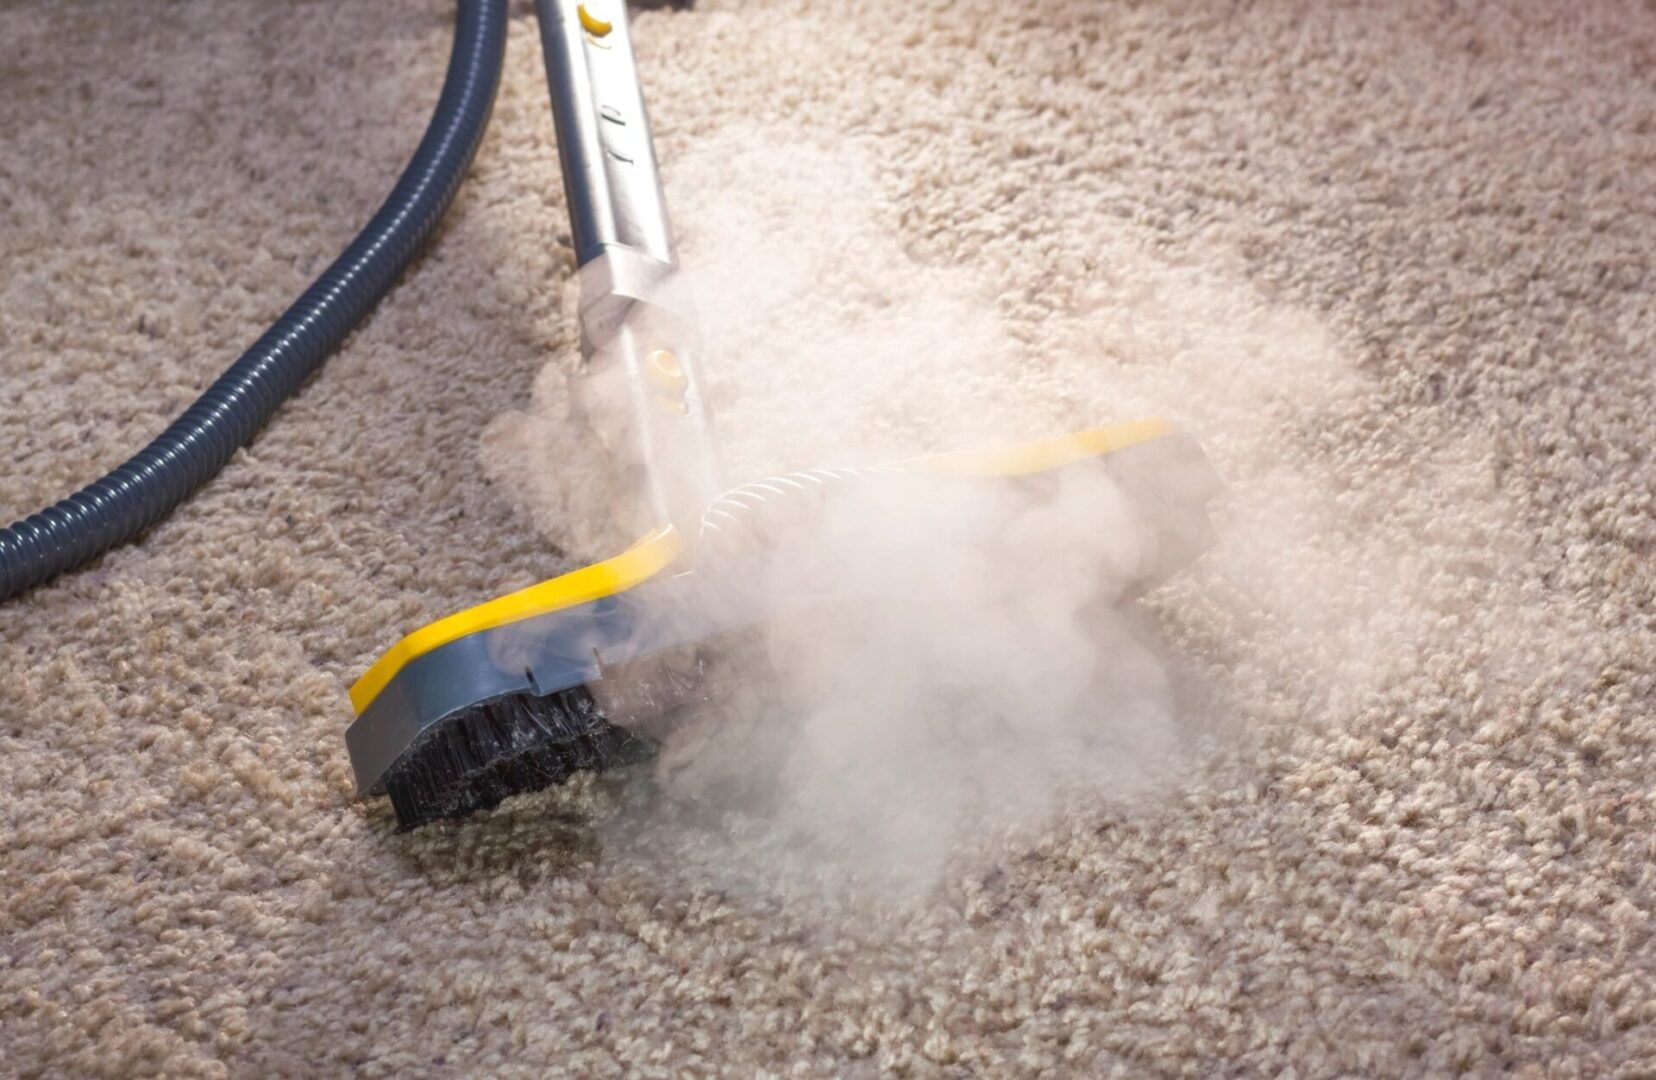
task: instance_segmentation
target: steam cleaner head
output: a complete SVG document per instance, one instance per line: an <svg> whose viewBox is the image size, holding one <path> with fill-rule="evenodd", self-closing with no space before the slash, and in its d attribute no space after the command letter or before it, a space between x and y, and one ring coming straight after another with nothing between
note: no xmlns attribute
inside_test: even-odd
<svg viewBox="0 0 1656 1080"><path fill-rule="evenodd" d="M989 450L932 456L870 468L814 470L770 478L734 489L707 506L695 538L664 526L618 556L444 618L406 636L371 666L350 691L358 717L346 733L359 795L387 794L403 830L495 806L513 794L546 788L582 770L600 771L646 760L655 747L646 734L678 709L722 691L710 677L700 648L786 614L779 606L821 604L825 592L843 591L849 602L901 601L901 597L855 595L869 586L807 557L809 535L842 503L873 486L891 488L901 499L926 500L958 486L1018 492L1084 473L1107 480L1121 493L1145 542L1119 599L1141 593L1191 561L1212 542L1205 508L1220 487L1197 442L1155 419ZM795 574L798 590L757 587L756 565L781 561Z"/></svg>

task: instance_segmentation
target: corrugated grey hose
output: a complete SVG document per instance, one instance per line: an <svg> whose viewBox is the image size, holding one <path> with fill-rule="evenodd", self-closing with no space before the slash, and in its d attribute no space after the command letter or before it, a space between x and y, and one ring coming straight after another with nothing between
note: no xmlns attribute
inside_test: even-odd
<svg viewBox="0 0 1656 1080"><path fill-rule="evenodd" d="M499 81L506 37L507 0L459 0L452 52L440 98L419 147L383 205L343 253L244 354L161 435L120 467L74 494L0 532L0 601L13 597L128 540L169 513L220 470L238 448L249 443L283 401L292 394L381 299L428 238L453 199L484 135Z"/></svg>

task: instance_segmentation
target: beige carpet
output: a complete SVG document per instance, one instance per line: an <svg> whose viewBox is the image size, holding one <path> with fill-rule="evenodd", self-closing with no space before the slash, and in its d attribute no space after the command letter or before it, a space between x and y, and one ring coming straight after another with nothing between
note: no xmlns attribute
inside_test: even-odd
<svg viewBox="0 0 1656 1080"><path fill-rule="evenodd" d="M704 4L635 21L672 204L698 277L733 468L745 473L835 453L883 455L1163 411L1201 436L1227 480L1220 547L1146 608L1168 687L1152 783L1084 785L892 875L761 815L677 798L638 774L519 800L475 822L397 836L385 805L350 802L345 688L380 649L420 621L562 569L600 543L578 520L589 463L554 435L560 380L536 375L574 348L560 294L572 264L531 11L519 3L493 132L439 241L343 352L202 495L143 541L0 611L0 1075L1445 1075L1651 1076L1656 1065L1656 11L1648 4L937 3ZM15 0L0 8L0 517L30 512L111 466L161 427L294 296L376 206L424 124L449 48L449 4L75 3Z"/></svg>

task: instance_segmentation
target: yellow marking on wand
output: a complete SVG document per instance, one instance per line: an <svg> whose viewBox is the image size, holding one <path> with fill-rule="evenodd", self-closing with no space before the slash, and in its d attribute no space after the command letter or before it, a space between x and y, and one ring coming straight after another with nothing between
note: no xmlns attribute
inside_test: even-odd
<svg viewBox="0 0 1656 1080"><path fill-rule="evenodd" d="M581 25L586 31L596 37L602 37L608 34L613 28L613 24L591 13L585 4L580 4L577 10L578 18Z"/></svg>

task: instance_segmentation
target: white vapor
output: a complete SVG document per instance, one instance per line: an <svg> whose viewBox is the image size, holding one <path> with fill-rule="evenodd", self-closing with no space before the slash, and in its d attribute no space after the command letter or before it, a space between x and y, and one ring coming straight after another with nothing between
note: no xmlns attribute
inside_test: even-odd
<svg viewBox="0 0 1656 1080"><path fill-rule="evenodd" d="M1243 482L1277 494L1253 506L1231 501L1221 547L1175 585L1174 594L1301 626L1289 595L1306 581L1336 579L1343 560L1313 543L1327 500L1269 462L1273 419L1283 408L1338 409L1354 380L1315 323L1263 303L1222 268L1181 266L1151 257L1129 237L1080 237L1102 268L1079 281L1033 341L1010 333L994 292L1008 267L918 260L907 252L872 162L855 151L794 145L779 157L747 132L709 139L670 168L669 193L705 336L703 356L732 483L819 465L856 466L940 450L982 447L1162 413L1203 439ZM799 587L800 563L832 567L852 598L776 620L758 645L767 687L668 735L656 776L670 797L768 821L775 846L909 881L929 879L971 832L1037 823L1069 799L1140 797L1172 777L1186 751L1151 613L1124 595L1152 539L1120 489L1100 471L1070 470L1042 485L885 485L833 503L808 546L755 566L742 579L786 608ZM537 383L533 408L500 418L485 436L485 463L555 542L581 557L603 557L631 538L608 533L603 463L566 425L565 365L552 365ZM1332 587L1312 637L1336 636L1373 605ZM1355 633L1309 665L1333 672L1363 648Z"/></svg>

